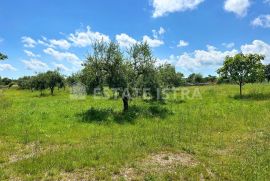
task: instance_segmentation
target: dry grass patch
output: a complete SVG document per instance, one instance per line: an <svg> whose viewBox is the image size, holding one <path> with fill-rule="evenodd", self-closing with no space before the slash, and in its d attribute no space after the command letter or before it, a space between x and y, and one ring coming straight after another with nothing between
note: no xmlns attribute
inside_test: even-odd
<svg viewBox="0 0 270 181"><path fill-rule="evenodd" d="M156 174L162 174L160 175L167 173L173 174L177 174L177 169L180 167L195 167L200 164L199 163L194 157L195 156L185 153L177 152L179 153L166 152L162 152L160 153L152 154L147 157L139 162L135 163L134 167L123 168L121 169L119 174L113 176L113 180L120 180L120 177L121 178L125 180L144 180L147 175L155 173Z"/></svg>

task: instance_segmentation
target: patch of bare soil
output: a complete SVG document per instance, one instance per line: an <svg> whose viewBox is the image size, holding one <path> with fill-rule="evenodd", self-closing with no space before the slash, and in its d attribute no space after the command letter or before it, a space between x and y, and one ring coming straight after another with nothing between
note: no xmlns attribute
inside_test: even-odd
<svg viewBox="0 0 270 181"><path fill-rule="evenodd" d="M28 144L23 145L19 145L17 149L16 148L17 152L10 155L9 156L9 160L8 164L17 162L23 160L35 157L35 156L39 156L45 154L46 154L49 152L53 152L58 150L64 147L59 145L42 146L40 143L36 142L33 142Z"/></svg>
<svg viewBox="0 0 270 181"><path fill-rule="evenodd" d="M198 165L199 163L192 155L184 153L177 153L163 152L161 153L153 154L144 159L136 164L136 168L123 168L118 175L114 175L112 179L115 180L120 180L118 179L122 178L125 180L143 180L144 176L149 173L158 173L171 172L175 172L176 167L180 166L189 167L194 167Z"/></svg>
<svg viewBox="0 0 270 181"><path fill-rule="evenodd" d="M188 167L196 166L198 163L199 162L195 160L192 155L184 153L171 153L163 152L165 153L154 154L145 159L144 162L147 165L152 166L167 167L165 168L179 165L184 166L190 166Z"/></svg>
<svg viewBox="0 0 270 181"><path fill-rule="evenodd" d="M30 144L22 145L18 146L17 151L15 154L11 154L9 157L9 163L14 163L18 161L30 158L35 156L36 154L41 152L41 149L39 145L38 147L38 143L28 143Z"/></svg>

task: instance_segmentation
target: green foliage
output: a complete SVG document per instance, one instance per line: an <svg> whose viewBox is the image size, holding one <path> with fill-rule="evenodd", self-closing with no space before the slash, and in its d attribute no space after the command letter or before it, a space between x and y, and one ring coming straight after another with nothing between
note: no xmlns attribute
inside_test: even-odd
<svg viewBox="0 0 270 181"><path fill-rule="evenodd" d="M20 89L28 89L32 90L33 88L33 77L29 76L25 76L20 78L17 80L17 83Z"/></svg>
<svg viewBox="0 0 270 181"><path fill-rule="evenodd" d="M57 71L48 71L45 73L39 73L38 75L34 76L25 76L17 80L17 83L20 89L26 89L35 90L39 90L41 93L42 94L45 89L49 88L51 93L51 95L53 95L55 87L57 86L59 88L64 88L65 86L65 80L63 76Z"/></svg>
<svg viewBox="0 0 270 181"><path fill-rule="evenodd" d="M52 96L54 92L54 88L57 86L60 87L64 87L64 77L61 75L60 74L58 71L49 71L45 73L47 87L50 89L51 93Z"/></svg>
<svg viewBox="0 0 270 181"><path fill-rule="evenodd" d="M166 63L167 64L160 65L158 69L160 75L161 83L162 81L162 86L165 87L169 88L176 87L180 86L183 82L183 77L185 76L181 73L177 73L174 66Z"/></svg>
<svg viewBox="0 0 270 181"><path fill-rule="evenodd" d="M94 88L99 88L102 90L105 84L112 88L121 88L122 90L129 87L137 87L142 88L151 84L150 80L152 77L154 82L157 76L157 71L154 65L155 59L153 58L151 50L148 44L144 43L136 44L129 49L128 56L128 61L124 61L124 56L120 49L118 44L112 42L108 44L104 42L96 42L93 46L93 54L89 55L82 71L81 77L82 81L87 87L89 93L93 92Z"/></svg>
<svg viewBox="0 0 270 181"><path fill-rule="evenodd" d="M88 56L83 69L80 75L81 81L86 85L88 93L93 93L94 89L98 88L102 91L105 84L110 88L116 89L119 95L123 96L123 101L125 106L127 106L130 95L134 93L133 88L138 88L141 95L142 95L145 88L149 89L149 92L152 98L155 99L159 96L157 91L160 87L160 83L159 72L155 65L155 59L153 57L151 49L147 43L141 43L133 45L128 52L128 56L125 61L124 56L119 47L119 45L113 42L108 43L102 42L96 42L93 46L93 53Z"/></svg>
<svg viewBox="0 0 270 181"><path fill-rule="evenodd" d="M82 81L86 86L87 93L90 94L94 93L94 89L97 88L103 89L106 73L104 69L105 62L108 57L108 46L105 42L101 41L102 42L98 42L94 43L93 47L93 54L92 54L88 56L86 61L83 65L84 67L81 73L81 79Z"/></svg>
<svg viewBox="0 0 270 181"><path fill-rule="evenodd" d="M269 64L265 66L265 76L268 82L270 82L270 64Z"/></svg>
<svg viewBox="0 0 270 181"><path fill-rule="evenodd" d="M35 90L39 90L41 95L43 95L43 91L48 88L47 79L47 77L45 73L39 73L39 74L33 77L33 87Z"/></svg>
<svg viewBox="0 0 270 181"><path fill-rule="evenodd" d="M0 61L3 60L8 59L8 56L4 54L3 55L0 51Z"/></svg>
<svg viewBox="0 0 270 181"><path fill-rule="evenodd" d="M13 80L5 77L6 78L1 78L0 76L0 85L4 85L5 86L9 85L12 81Z"/></svg>
<svg viewBox="0 0 270 181"><path fill-rule="evenodd" d="M204 81L204 79L202 75L200 74L193 73L189 75L186 81L186 82L190 83L194 83L192 84L197 83L203 83Z"/></svg>
<svg viewBox="0 0 270 181"><path fill-rule="evenodd" d="M208 76L204 78L204 82L212 83L216 83L218 81L216 76L208 75Z"/></svg>
<svg viewBox="0 0 270 181"><path fill-rule="evenodd" d="M67 85L71 86L76 83L79 82L80 82L80 74L76 73L78 74L72 74L72 75L67 77L66 80Z"/></svg>
<svg viewBox="0 0 270 181"><path fill-rule="evenodd" d="M130 86L134 88L138 88L139 94L143 94L144 89L149 89L149 92L153 100L154 99L160 98L158 94L159 94L158 91L161 87L161 81L159 77L159 73L157 68L155 66L156 59L153 57L151 49L147 43L139 43L134 45L133 45L128 52L129 56L129 60L131 68L131 70L129 78Z"/></svg>
<svg viewBox="0 0 270 181"><path fill-rule="evenodd" d="M262 81L264 78L264 67L262 63L261 62L264 58L265 57L260 55L254 54L250 54L246 55L242 54L238 54L233 57L228 56L225 60L223 66L217 71L220 75L222 77L236 83L240 86L240 96L242 96L242 86L246 84L247 83L253 83L258 81Z"/></svg>

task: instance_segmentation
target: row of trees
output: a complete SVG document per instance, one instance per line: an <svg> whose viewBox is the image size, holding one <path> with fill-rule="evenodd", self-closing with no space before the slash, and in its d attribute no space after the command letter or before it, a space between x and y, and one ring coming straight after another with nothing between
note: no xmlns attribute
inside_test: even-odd
<svg viewBox="0 0 270 181"><path fill-rule="evenodd" d="M65 86L65 79L57 70L55 71L48 71L45 73L40 73L35 76L25 76L17 80L17 85L18 83L19 88L23 89L38 90L40 91L41 95L43 94L44 90L49 89L52 96L54 93L55 87L62 88L66 87Z"/></svg>
<svg viewBox="0 0 270 181"><path fill-rule="evenodd" d="M81 82L86 85L86 89L88 94L94 93L94 89L98 88L103 91L104 86L108 86L110 88L117 88L117 93L122 96L125 111L128 110L128 102L131 96L134 92L133 88L136 88L136 93L142 96L144 87L148 89L152 99L161 98L162 95L157 91L161 88L167 88L176 87L188 83L192 84L201 83L237 83L240 88L240 94L242 97L242 87L247 83L261 82L266 79L270 82L270 65L265 66L261 63L265 56L254 54L245 55L241 53L231 57L230 56L226 57L223 66L217 71L220 76L219 78L209 75L208 77L204 77L200 74L193 73L185 79L183 74L176 72L175 67L169 64L165 64L158 66L155 65L156 60L152 53L151 49L147 43L138 43L134 45L126 52L122 52L118 44L113 42L108 43L102 42L96 42L93 46L93 53L88 56L81 71L76 74L69 77L65 80L64 77L57 71L49 71L45 73L40 73L35 76L26 76L18 79L17 83L20 88L24 89L39 90L42 94L45 89L49 88L53 96L55 86L60 88L65 87L65 81L69 84L72 84L76 82ZM0 53L0 60L8 59L6 55ZM5 84L10 83L8 79L3 79Z"/></svg>

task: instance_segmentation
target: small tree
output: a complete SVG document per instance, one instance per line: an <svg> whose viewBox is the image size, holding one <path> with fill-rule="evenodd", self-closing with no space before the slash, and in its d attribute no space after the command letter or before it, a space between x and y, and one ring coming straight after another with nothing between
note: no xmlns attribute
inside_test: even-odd
<svg viewBox="0 0 270 181"><path fill-rule="evenodd" d="M62 77L58 71L49 71L45 73L47 86L49 87L51 94L52 95L54 94L54 90L56 86L59 86L64 84L64 80L63 75Z"/></svg>
<svg viewBox="0 0 270 181"><path fill-rule="evenodd" d="M7 55L5 55L0 52L0 61L3 60L8 59Z"/></svg>
<svg viewBox="0 0 270 181"><path fill-rule="evenodd" d="M260 61L264 59L264 56L253 54L251 54L245 55L241 53L239 54L238 54L233 57L227 56L222 67L217 71L220 75L221 77L225 77L238 84L240 88L240 95L242 98L242 87L247 83L252 83L257 81L261 81L263 78L263 71L264 73L263 65Z"/></svg>
<svg viewBox="0 0 270 181"><path fill-rule="evenodd" d="M269 64L265 66L265 76L269 84L270 80L270 64Z"/></svg>
<svg viewBox="0 0 270 181"><path fill-rule="evenodd" d="M47 89L48 86L47 81L47 77L45 73L40 73L36 76L34 76L32 82L33 80L32 84L33 82L33 88L40 91L40 95L43 95L43 91L46 89Z"/></svg>

